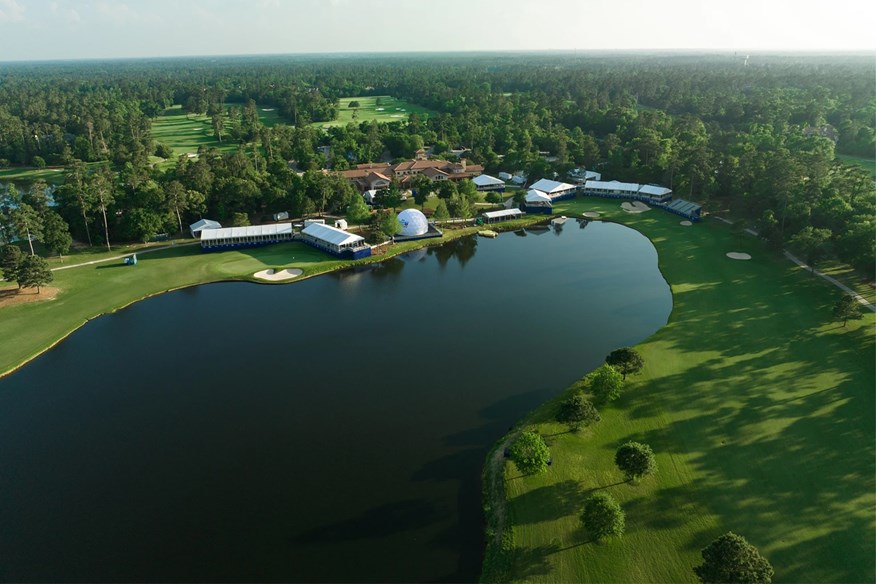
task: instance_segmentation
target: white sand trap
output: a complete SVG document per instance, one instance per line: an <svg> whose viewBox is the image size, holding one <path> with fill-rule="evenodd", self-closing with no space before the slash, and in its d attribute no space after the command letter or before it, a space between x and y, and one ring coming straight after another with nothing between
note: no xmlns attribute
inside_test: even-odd
<svg viewBox="0 0 876 584"><path fill-rule="evenodd" d="M692 222L687 220L684 220L680 222L680 225L685 226L692 226L693 224Z"/></svg>
<svg viewBox="0 0 876 584"><path fill-rule="evenodd" d="M624 202L621 206L623 210L629 213L642 213L651 210L649 206L643 203L638 201L631 202L633 203Z"/></svg>
<svg viewBox="0 0 876 584"><path fill-rule="evenodd" d="M262 108L262 111L265 112L270 112L275 111L275 108Z"/></svg>
<svg viewBox="0 0 876 584"><path fill-rule="evenodd" d="M589 212L585 212L584 211L583 216L587 218L596 218L600 217L600 212L590 211Z"/></svg>
<svg viewBox="0 0 876 584"><path fill-rule="evenodd" d="M747 253L737 252L729 252L725 255L729 258L736 260L751 260L751 255Z"/></svg>
<svg viewBox="0 0 876 584"><path fill-rule="evenodd" d="M304 272L300 269L284 269L277 272L273 269L267 269L254 274L254 277L262 280L271 281L279 281L291 279L301 275Z"/></svg>

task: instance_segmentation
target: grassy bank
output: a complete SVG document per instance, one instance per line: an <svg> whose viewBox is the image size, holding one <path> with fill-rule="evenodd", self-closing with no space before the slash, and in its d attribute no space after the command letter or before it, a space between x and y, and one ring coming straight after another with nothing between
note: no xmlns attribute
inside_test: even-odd
<svg viewBox="0 0 876 584"><path fill-rule="evenodd" d="M859 166L867 171L876 179L876 160L857 156L838 154L836 158L845 163L851 165Z"/></svg>
<svg viewBox="0 0 876 584"><path fill-rule="evenodd" d="M436 245L454 238L475 233L476 227L454 230L445 230L445 238L407 242L393 245L387 255L357 261L339 260L300 243L280 244L240 251L203 254L198 246L177 246L138 256L138 266L124 266L121 259L56 271L53 285L61 290L54 300L8 306L0 310L0 375L6 374L37 355L92 318L118 309L146 297L182 287L225 280L254 280L252 274L267 268L300 268L304 274L293 282L322 273L355 265L378 262L387 257L429 245ZM54 267L109 257L122 253L117 247L113 252L96 252L65 258L66 264L52 262ZM529 218L502 225L506 229L515 228L542 219ZM145 249L138 246L124 251L128 252Z"/></svg>
<svg viewBox="0 0 876 584"><path fill-rule="evenodd" d="M729 228L712 220L689 228L679 225L679 218L656 210L640 215L623 214L616 202L581 200L561 204L557 210L571 216L593 208L646 234L657 246L661 271L672 286L674 305L668 325L638 347L647 362L643 373L630 379L624 397L602 410L602 422L576 436L552 421L557 400L543 405L523 422L538 429L550 443L554 464L544 476L520 477L513 465L503 465L510 533L490 539L483 580L610 582L694 581L691 567L700 562L699 550L728 529L745 535L774 564L776 582L865 582L874 580L876 473L874 442L874 316L871 312L844 328L832 319L831 309L841 291L772 253L754 238L733 235ZM578 519L585 496L602 489L619 499L628 517L626 536L599 544L588 542ZM660 473L637 484L626 483L612 462L615 449L629 439L650 443L657 455ZM749 252L752 261L733 261L724 256L727 251Z"/></svg>

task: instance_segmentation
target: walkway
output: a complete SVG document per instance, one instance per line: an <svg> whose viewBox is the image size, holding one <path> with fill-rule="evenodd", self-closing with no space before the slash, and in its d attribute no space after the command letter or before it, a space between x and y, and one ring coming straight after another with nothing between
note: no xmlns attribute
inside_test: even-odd
<svg viewBox="0 0 876 584"><path fill-rule="evenodd" d="M787 250L783 250L785 257L804 269L808 270L815 275L824 279L842 290L857 300L863 306L871 311L876 312L876 305L872 304L859 294L852 289L836 279L811 267ZM744 231L756 237L759 237L759 232L749 228ZM713 215L714 218L732 226L733 222Z"/></svg>
<svg viewBox="0 0 876 584"><path fill-rule="evenodd" d="M193 242L182 244L157 247L148 249L141 251L135 251L120 255L71 265L52 268L51 271L57 271L95 264L123 259L132 255L136 254L140 255L163 250L175 247L182 247L196 245L200 245L199 242Z"/></svg>

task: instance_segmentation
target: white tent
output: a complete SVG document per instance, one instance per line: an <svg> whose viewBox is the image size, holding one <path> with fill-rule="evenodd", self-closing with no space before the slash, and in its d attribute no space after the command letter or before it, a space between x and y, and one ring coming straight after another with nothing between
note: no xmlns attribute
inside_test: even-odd
<svg viewBox="0 0 876 584"><path fill-rule="evenodd" d="M488 175L482 174L471 179L472 181L478 189L494 187L504 187L505 185L504 181Z"/></svg>
<svg viewBox="0 0 876 584"><path fill-rule="evenodd" d="M200 219L200 220L190 225L190 231L193 238L198 238L203 230L207 230L218 229L222 228L221 224L215 221L207 219Z"/></svg>

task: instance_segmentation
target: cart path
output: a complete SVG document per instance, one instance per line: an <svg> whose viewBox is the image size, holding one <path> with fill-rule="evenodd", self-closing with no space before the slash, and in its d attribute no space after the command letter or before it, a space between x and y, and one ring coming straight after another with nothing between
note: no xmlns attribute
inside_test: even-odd
<svg viewBox="0 0 876 584"><path fill-rule="evenodd" d="M112 261L126 258L136 254L140 255L172 248L177 247L182 247L196 245L200 244L197 242L176 245L171 245L152 248L141 251L134 251L120 255L102 259L94 260L77 264L52 268L51 271L57 271Z"/></svg>
<svg viewBox="0 0 876 584"><path fill-rule="evenodd" d="M811 267L787 250L783 250L785 257L804 269L836 286L857 300L858 303L873 312L876 312L876 305L871 303L851 288L834 278ZM744 230L748 233L759 238L759 233L751 228ZM732 222L721 217L713 216L714 218L732 226Z"/></svg>

